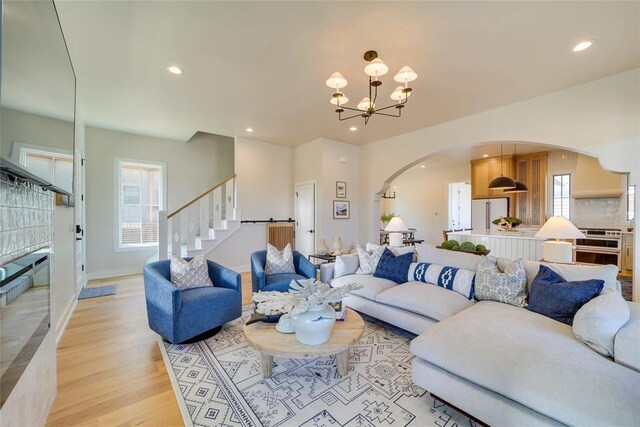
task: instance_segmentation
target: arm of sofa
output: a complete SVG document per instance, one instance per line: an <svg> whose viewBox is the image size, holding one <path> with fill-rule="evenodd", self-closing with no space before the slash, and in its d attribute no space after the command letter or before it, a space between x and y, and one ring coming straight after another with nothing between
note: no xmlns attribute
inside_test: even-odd
<svg viewBox="0 0 640 427"><path fill-rule="evenodd" d="M617 333L614 340L614 354L615 362L640 372L640 303L628 302L630 310L630 316L629 320Z"/></svg>
<svg viewBox="0 0 640 427"><path fill-rule="evenodd" d="M309 278L317 279L317 269L315 265L308 260L305 256L300 253L296 251L294 253L294 257L295 269L297 273Z"/></svg>
<svg viewBox="0 0 640 427"><path fill-rule="evenodd" d="M238 292L242 294L241 278L240 274L217 263L210 260L207 260L209 276L215 287L227 288Z"/></svg>
<svg viewBox="0 0 640 427"><path fill-rule="evenodd" d="M328 263L324 263L320 264L320 281L323 283L329 283L332 278L333 280L334 274L335 262L332 262Z"/></svg>
<svg viewBox="0 0 640 427"><path fill-rule="evenodd" d="M259 251L251 254L251 260L252 292L254 293L264 289L265 285L264 260L266 257L266 251Z"/></svg>
<svg viewBox="0 0 640 427"><path fill-rule="evenodd" d="M179 312L181 307L181 294L180 289L164 277L151 265L144 266L144 277L145 297L148 310L158 312L157 314L163 313L171 317Z"/></svg>

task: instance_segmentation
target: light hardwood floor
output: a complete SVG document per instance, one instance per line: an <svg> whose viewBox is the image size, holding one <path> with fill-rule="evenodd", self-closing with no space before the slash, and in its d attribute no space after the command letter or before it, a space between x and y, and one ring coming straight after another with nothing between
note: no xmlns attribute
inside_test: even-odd
<svg viewBox="0 0 640 427"><path fill-rule="evenodd" d="M164 426L182 426L182 419L157 341L157 335L148 328L142 276L130 276L89 282L88 286L118 284L117 295L78 301L76 308L58 347L57 354L58 393L47 422L47 426L131 426L135 425ZM251 282L250 273L242 273L243 304L251 303Z"/></svg>

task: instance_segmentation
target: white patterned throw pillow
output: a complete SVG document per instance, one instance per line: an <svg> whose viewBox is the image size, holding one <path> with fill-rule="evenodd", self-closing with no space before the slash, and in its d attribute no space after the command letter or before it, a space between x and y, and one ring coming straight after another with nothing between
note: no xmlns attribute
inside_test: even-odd
<svg viewBox="0 0 640 427"><path fill-rule="evenodd" d="M359 247L358 248L359 268L356 270L356 274L370 275L374 274L379 261L385 249L385 246L377 246L371 253Z"/></svg>
<svg viewBox="0 0 640 427"><path fill-rule="evenodd" d="M195 257L190 261L187 261L175 255L172 255L170 263L170 268L171 282L181 289L200 287L213 286L213 284L209 276L207 262L203 255L199 255Z"/></svg>
<svg viewBox="0 0 640 427"><path fill-rule="evenodd" d="M527 307L527 280L523 261L519 259L508 264L502 272L498 267L498 261L496 257L490 256L483 256L479 262L476 274L475 287L475 298L479 300L491 300L505 303L519 307Z"/></svg>
<svg viewBox="0 0 640 427"><path fill-rule="evenodd" d="M264 268L265 274L296 273L293 261L293 252L289 243L285 248L281 251L269 243L267 246L267 251L265 269Z"/></svg>

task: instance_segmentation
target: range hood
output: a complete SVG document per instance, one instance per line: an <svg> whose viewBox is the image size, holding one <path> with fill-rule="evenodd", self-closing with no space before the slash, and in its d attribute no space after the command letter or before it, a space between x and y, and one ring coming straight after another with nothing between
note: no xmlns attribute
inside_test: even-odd
<svg viewBox="0 0 640 427"><path fill-rule="evenodd" d="M582 155L578 155L576 167L572 179L572 187L571 194L574 199L601 198L619 198L624 194L623 183L623 175L606 172L600 165L598 160L593 157Z"/></svg>

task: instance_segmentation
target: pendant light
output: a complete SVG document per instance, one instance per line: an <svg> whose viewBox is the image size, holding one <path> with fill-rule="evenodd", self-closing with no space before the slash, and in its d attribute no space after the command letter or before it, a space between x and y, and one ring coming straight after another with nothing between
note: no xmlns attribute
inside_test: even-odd
<svg viewBox="0 0 640 427"><path fill-rule="evenodd" d="M523 193L528 192L528 188L524 183L517 181L515 181L515 188L511 189L506 189L502 191L505 193ZM516 156L516 154L517 144L514 144L514 156Z"/></svg>
<svg viewBox="0 0 640 427"><path fill-rule="evenodd" d="M489 190L500 190L513 189L517 186L514 180L508 177L503 176L502 164L503 150L503 146L501 143L501 153L500 157L501 169L501 173L500 177L493 179L489 185Z"/></svg>

